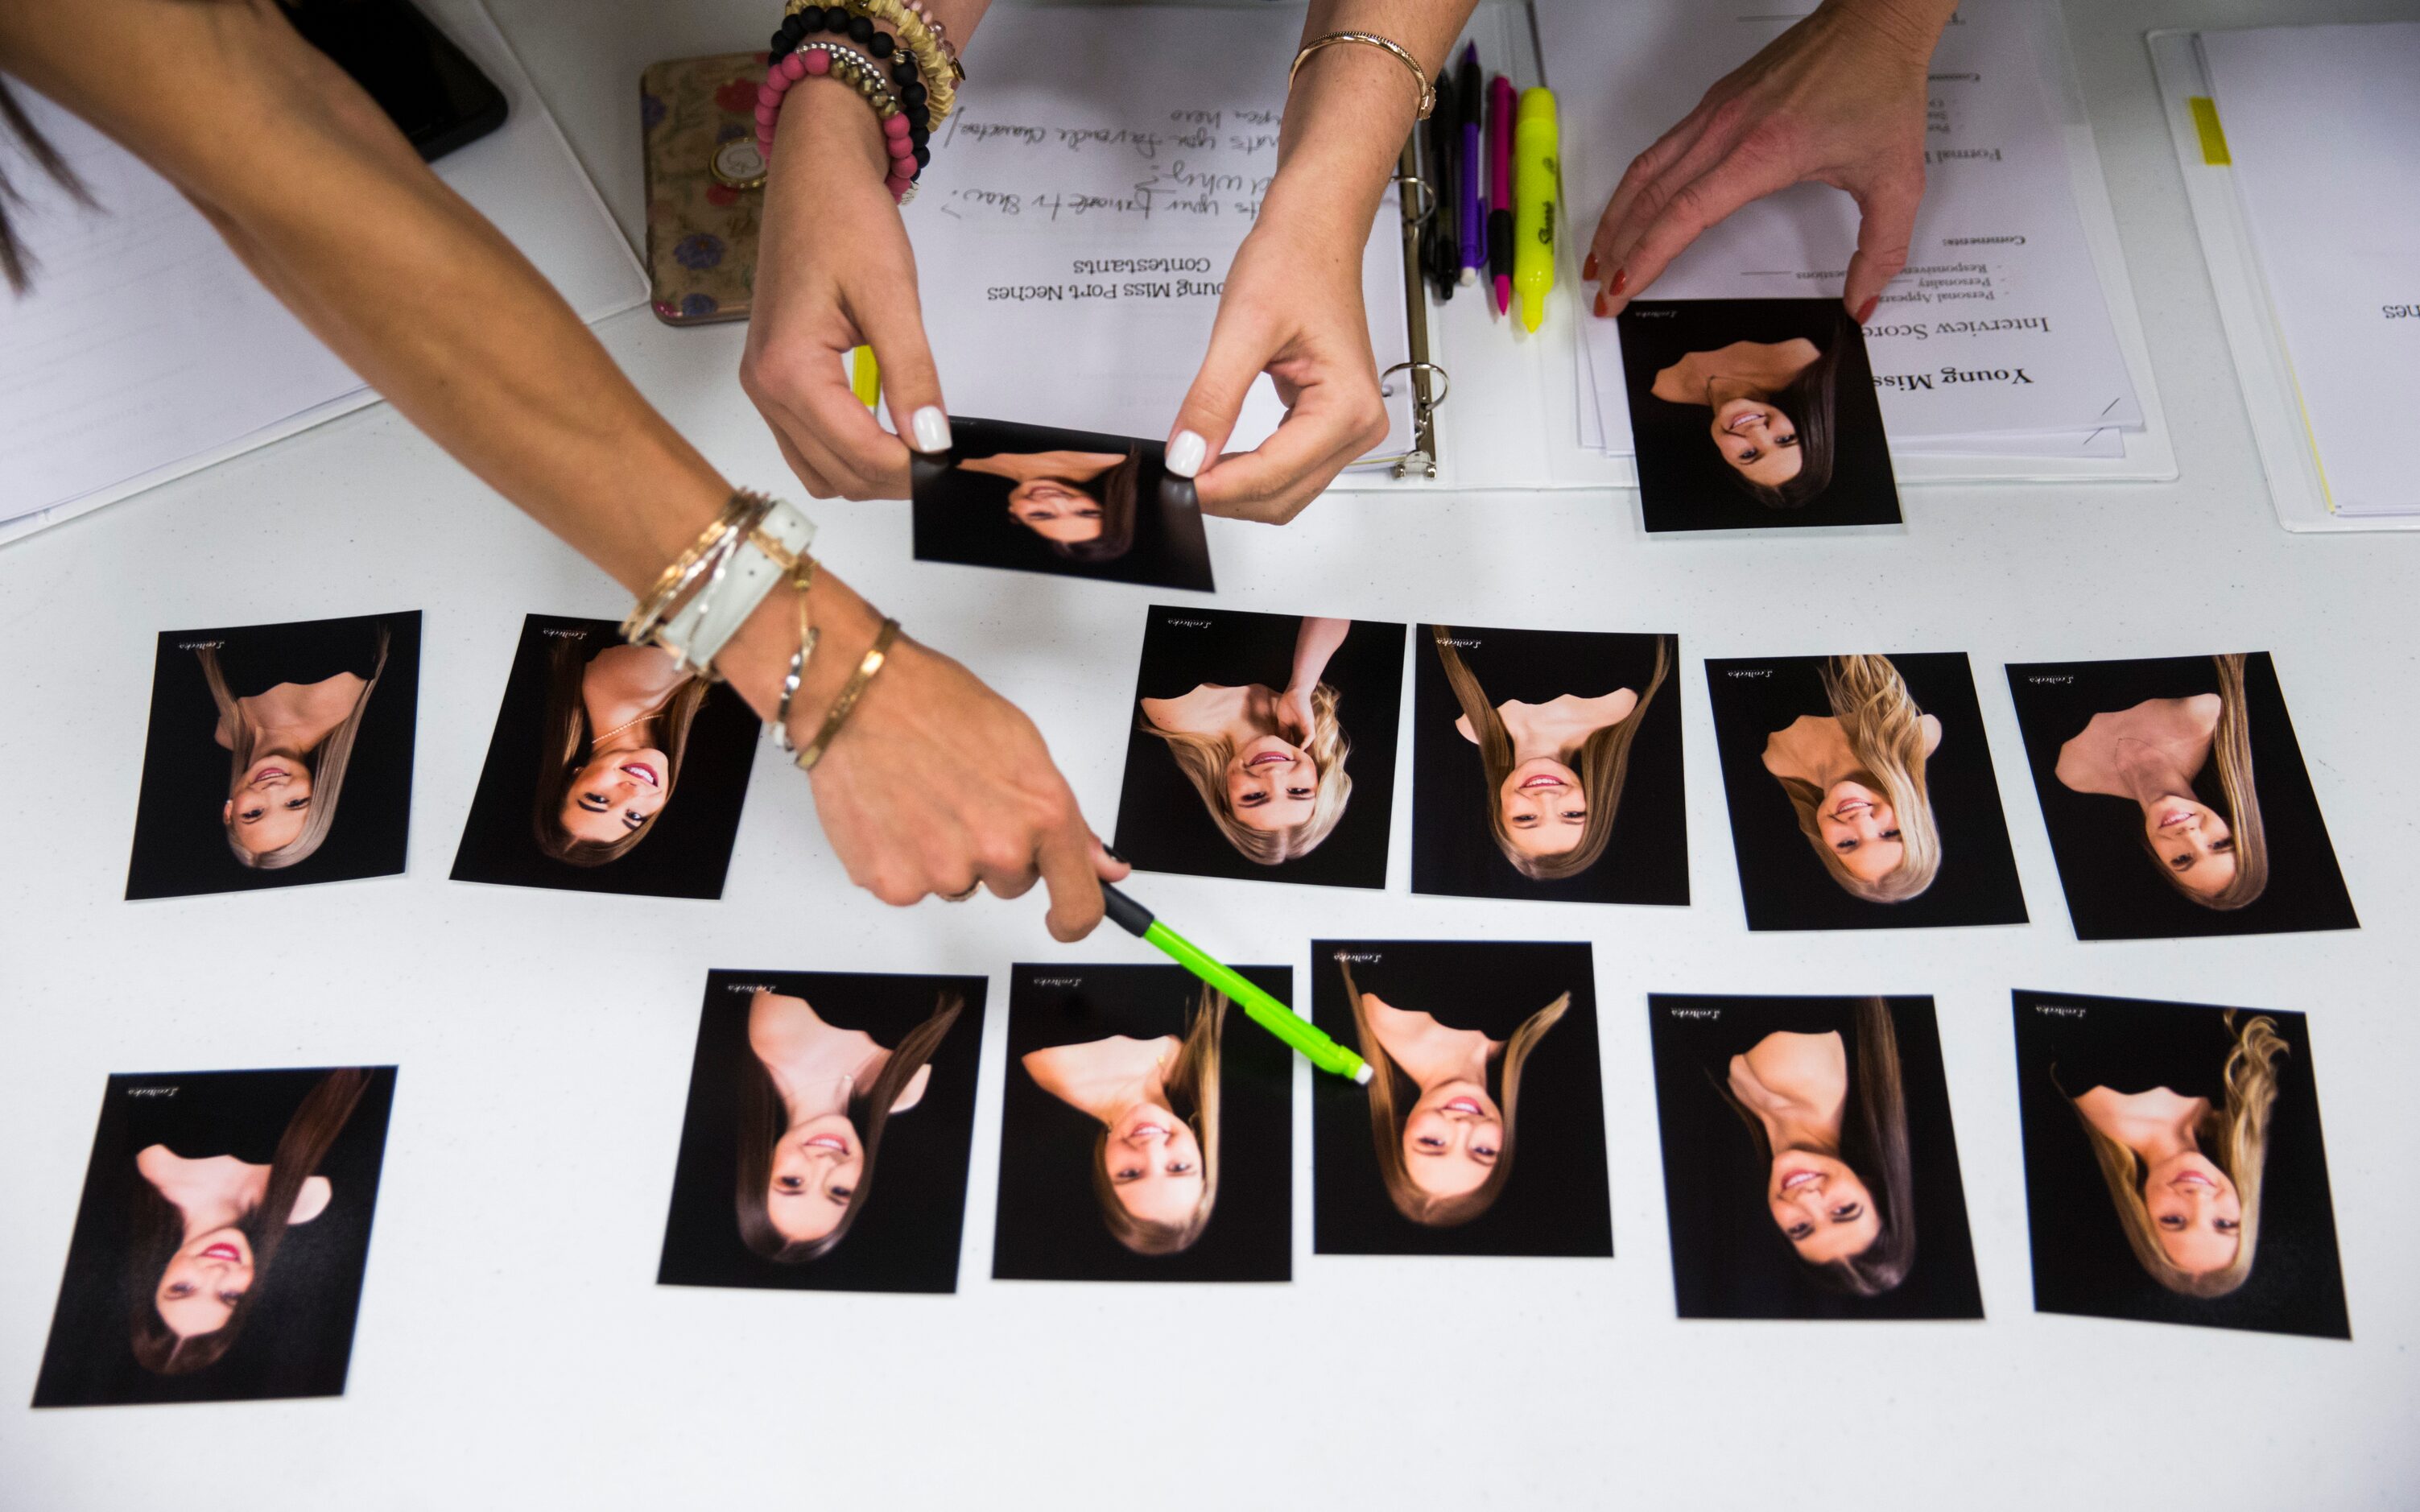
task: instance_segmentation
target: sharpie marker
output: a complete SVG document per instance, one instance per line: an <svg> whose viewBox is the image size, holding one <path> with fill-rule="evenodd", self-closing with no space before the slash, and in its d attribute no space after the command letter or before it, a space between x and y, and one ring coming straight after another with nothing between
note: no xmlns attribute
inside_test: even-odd
<svg viewBox="0 0 2420 1512"><path fill-rule="evenodd" d="M1314 1067L1365 1085L1373 1079L1373 1069L1360 1056L1342 1047L1283 1004L1157 921L1151 912L1109 883L1101 884L1108 917L1123 928L1160 949L1186 969L1237 1005L1256 1022L1309 1059Z"/></svg>
<svg viewBox="0 0 2420 1512"><path fill-rule="evenodd" d="M1544 319L1545 296L1553 289L1559 203L1559 146L1555 98L1549 89L1535 86L1520 93L1514 136L1516 210L1512 282L1521 304L1521 319L1526 329L1534 333Z"/></svg>

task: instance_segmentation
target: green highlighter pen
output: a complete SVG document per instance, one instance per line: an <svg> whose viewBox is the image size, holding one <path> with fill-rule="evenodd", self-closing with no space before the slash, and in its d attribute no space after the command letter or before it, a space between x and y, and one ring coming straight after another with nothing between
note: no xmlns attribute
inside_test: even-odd
<svg viewBox="0 0 2420 1512"><path fill-rule="evenodd" d="M1238 1005L1256 1022L1307 1057L1314 1067L1366 1085L1373 1071L1359 1055L1342 1047L1292 1009L1156 920L1150 911L1106 881L1102 885L1107 915L1121 927L1160 949L1183 967Z"/></svg>

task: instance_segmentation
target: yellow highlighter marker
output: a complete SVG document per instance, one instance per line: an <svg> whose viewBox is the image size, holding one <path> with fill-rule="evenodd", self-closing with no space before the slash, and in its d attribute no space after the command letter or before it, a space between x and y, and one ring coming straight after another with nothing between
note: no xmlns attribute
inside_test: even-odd
<svg viewBox="0 0 2420 1512"><path fill-rule="evenodd" d="M1559 140L1555 98L1549 89L1536 86L1521 92L1514 128L1514 178L1515 221L1512 284L1519 300L1522 322L1528 331L1536 332L1544 318L1545 298L1554 286L1559 208Z"/></svg>
<svg viewBox="0 0 2420 1512"><path fill-rule="evenodd" d="M861 345L852 350L851 356L851 388L856 397L870 409L877 406L879 395L880 380L878 365L873 348Z"/></svg>

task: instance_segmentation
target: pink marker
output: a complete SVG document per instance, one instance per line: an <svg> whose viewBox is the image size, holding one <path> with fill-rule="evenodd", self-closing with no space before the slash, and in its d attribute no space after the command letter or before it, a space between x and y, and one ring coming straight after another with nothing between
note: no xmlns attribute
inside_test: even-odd
<svg viewBox="0 0 2420 1512"><path fill-rule="evenodd" d="M1495 307L1499 317L1509 311L1512 292L1513 224L1512 123L1515 111L1515 92L1508 79L1499 74L1493 77L1489 88L1487 117L1489 167L1486 243Z"/></svg>

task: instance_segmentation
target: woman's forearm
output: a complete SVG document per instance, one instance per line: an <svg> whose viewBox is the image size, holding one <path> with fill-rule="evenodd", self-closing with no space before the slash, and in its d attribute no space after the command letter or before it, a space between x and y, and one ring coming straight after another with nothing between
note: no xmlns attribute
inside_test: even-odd
<svg viewBox="0 0 2420 1512"><path fill-rule="evenodd" d="M1279 172L1263 208L1329 218L1365 238L1416 119L1419 84L1399 58L1365 42L1326 45L1304 61L1294 81L1280 132ZM1335 32L1364 32L1392 39L1420 62L1424 77L1434 78L1447 66L1447 54L1470 15L1475 0L1314 0L1305 22L1303 42Z"/></svg>

